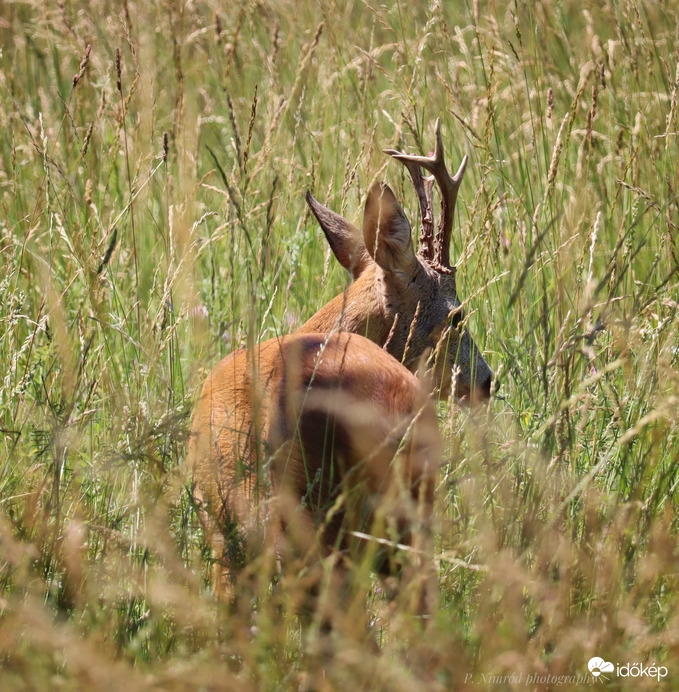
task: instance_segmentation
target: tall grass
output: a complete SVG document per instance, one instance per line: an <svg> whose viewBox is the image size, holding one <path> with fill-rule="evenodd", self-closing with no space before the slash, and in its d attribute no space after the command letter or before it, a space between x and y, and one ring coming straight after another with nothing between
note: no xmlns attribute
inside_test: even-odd
<svg viewBox="0 0 679 692"><path fill-rule="evenodd" d="M676 3L605 2L471 3L269 2L28 2L4 2L0 19L0 321L0 661L3 689L338 689L579 689L596 681L586 670L589 658L667 667L662 680L606 674L611 689L676 689L679 679L677 504L679 407L677 97L679 78ZM272 589L269 565L256 562L245 571L234 607L215 601L209 586L210 556L189 493L184 460L191 411L205 371L233 348L291 332L347 284L303 202L306 189L354 221L372 180L388 179L414 221L418 208L404 171L381 152L389 146L427 154L440 115L450 162L471 155L461 192L452 249L472 332L497 374L494 399L486 415L471 415L451 402L439 403L448 452L437 495L438 610L424 623L404 604L383 598L366 569L357 569L348 617L330 638L300 625L293 608L304 584L290 568Z"/></svg>

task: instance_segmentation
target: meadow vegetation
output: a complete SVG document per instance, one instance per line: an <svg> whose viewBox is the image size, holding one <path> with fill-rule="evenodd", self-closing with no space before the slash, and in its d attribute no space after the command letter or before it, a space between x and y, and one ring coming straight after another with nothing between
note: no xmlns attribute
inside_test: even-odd
<svg viewBox="0 0 679 692"><path fill-rule="evenodd" d="M586 669L590 658L668 668L662 680L606 674L609 689L679 689L679 549L677 542L679 431L679 153L678 149L679 29L677 2L542 0L536 3L205 0L183 2L16 0L0 7L0 686L12 689L323 690L579 689L595 682ZM356 566L336 630L324 637L313 619L305 627L295 613L306 584L292 568L275 577L269 560L253 561L240 575L235 604L219 603L209 587L211 556L191 499L185 460L191 412L206 371L234 348L292 332L348 283L303 200L306 191L358 223L366 191L376 178L390 182L416 228L417 202L404 169L381 152L385 147L429 154L435 118L441 117L447 159L453 169L466 152L471 158L459 196L451 251L472 334L496 374L493 402L479 414L444 400L437 405L447 450L437 489L435 554L440 585L439 605L427 620L416 616L407 598L387 599L366 564Z"/></svg>

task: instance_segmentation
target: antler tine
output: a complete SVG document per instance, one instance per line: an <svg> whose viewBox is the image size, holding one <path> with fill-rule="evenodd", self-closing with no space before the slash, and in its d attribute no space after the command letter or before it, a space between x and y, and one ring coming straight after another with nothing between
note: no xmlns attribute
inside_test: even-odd
<svg viewBox="0 0 679 692"><path fill-rule="evenodd" d="M441 215L435 241L434 261L439 263L444 268L450 268L449 250L454 214L458 191L467 166L468 156L464 156L457 173L451 177L445 165L441 132L440 118L438 117L435 125L436 135L436 141L434 155L429 157L406 155L392 150L388 151L392 156L406 165L410 171L412 167L422 167L431 173L438 184L441 192ZM431 198L428 206L431 213Z"/></svg>
<svg viewBox="0 0 679 692"><path fill-rule="evenodd" d="M421 220L421 231L419 239L419 251L422 257L430 262L435 262L434 231L434 222L432 206L432 197L433 177L423 178L419 164L408 161L404 154L396 150L385 148L384 152L401 161L406 167L410 175L419 201Z"/></svg>

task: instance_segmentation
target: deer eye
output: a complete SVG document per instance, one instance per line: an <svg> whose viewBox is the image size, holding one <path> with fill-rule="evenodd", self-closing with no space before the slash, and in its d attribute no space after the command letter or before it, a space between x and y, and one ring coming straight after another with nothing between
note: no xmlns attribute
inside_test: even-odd
<svg viewBox="0 0 679 692"><path fill-rule="evenodd" d="M458 309L453 313L452 318L452 324L453 328L457 329L465 317L464 313L462 309Z"/></svg>

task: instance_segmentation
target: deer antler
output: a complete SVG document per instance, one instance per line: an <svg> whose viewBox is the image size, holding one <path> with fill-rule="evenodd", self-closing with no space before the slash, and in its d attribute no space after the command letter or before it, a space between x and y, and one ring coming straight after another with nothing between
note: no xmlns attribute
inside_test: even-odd
<svg viewBox="0 0 679 692"><path fill-rule="evenodd" d="M388 154L405 165L410 173L420 204L422 227L420 239L420 255L446 273L451 270L449 251L455 206L458 192L469 158L465 155L456 174L451 177L445 165L439 117L436 122L436 143L433 156L428 157L409 155L391 149L383 150ZM437 233L434 239L432 197L433 180L437 181L441 194L441 213ZM419 168L427 169L432 175L424 179Z"/></svg>
<svg viewBox="0 0 679 692"><path fill-rule="evenodd" d="M433 176L424 178L421 172L420 165L410 161L406 158L398 158L406 156L395 150L385 148L384 152L402 161L410 173L415 191L418 197L421 215L421 233L419 239L419 251L422 257L431 263L435 262L434 231L434 222L432 206L432 192L434 180Z"/></svg>

